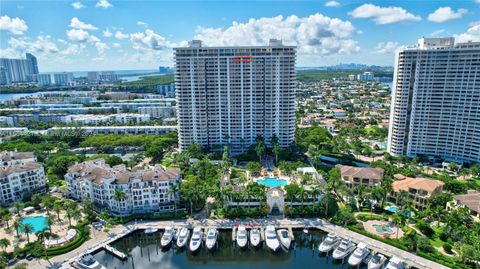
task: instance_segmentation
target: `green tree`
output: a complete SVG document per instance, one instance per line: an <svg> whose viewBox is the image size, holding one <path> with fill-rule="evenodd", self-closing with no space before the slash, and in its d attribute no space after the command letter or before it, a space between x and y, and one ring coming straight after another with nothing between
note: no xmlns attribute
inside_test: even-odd
<svg viewBox="0 0 480 269"><path fill-rule="evenodd" d="M177 194L179 190L179 188L177 184L171 184L169 187L169 193L174 203L174 211L176 215L177 205Z"/></svg>
<svg viewBox="0 0 480 269"><path fill-rule="evenodd" d="M20 237L19 233L19 229L21 225L21 223L17 220L16 219L13 223L13 228L15 229L16 233L16 237L18 238Z"/></svg>
<svg viewBox="0 0 480 269"><path fill-rule="evenodd" d="M4 250L2 251L6 252L6 248L10 245L10 241L8 239L4 238L3 238L1 239L0 240L0 247Z"/></svg>
<svg viewBox="0 0 480 269"><path fill-rule="evenodd" d="M52 210L56 213L57 217L57 220L60 221L60 214L63 208L63 205L61 201L58 201L54 203Z"/></svg>
<svg viewBox="0 0 480 269"><path fill-rule="evenodd" d="M24 204L20 202L15 202L13 205L14 209L15 207L15 211L19 217L20 216L21 216L22 211L24 207Z"/></svg>
<svg viewBox="0 0 480 269"><path fill-rule="evenodd" d="M272 152L274 153L275 157L275 164L278 165L278 157L281 151L281 147L279 141L279 140L276 135L273 135L272 138Z"/></svg>
<svg viewBox="0 0 480 269"><path fill-rule="evenodd" d="M246 166L247 170L249 170L252 175L258 175L260 172L261 167L260 163L256 162L248 162Z"/></svg>
<svg viewBox="0 0 480 269"><path fill-rule="evenodd" d="M255 151L256 153L259 158L259 162L261 165L263 157L266 151L266 146L263 138L262 137L258 137L255 142L255 147L254 145Z"/></svg>
<svg viewBox="0 0 480 269"><path fill-rule="evenodd" d="M23 229L27 237L27 242L30 243L29 238L30 233L33 232L33 227L29 224L24 224L23 227Z"/></svg>

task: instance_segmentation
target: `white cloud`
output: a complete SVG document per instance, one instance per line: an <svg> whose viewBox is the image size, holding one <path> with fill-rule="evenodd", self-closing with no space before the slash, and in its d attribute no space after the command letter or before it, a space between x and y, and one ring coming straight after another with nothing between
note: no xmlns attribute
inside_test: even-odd
<svg viewBox="0 0 480 269"><path fill-rule="evenodd" d="M8 41L11 50L9 53L15 50L17 54L23 54L24 52L28 52L45 54L49 53L52 54L57 53L60 51L55 43L51 42L51 36L47 36L39 35L36 40L32 41L28 38L11 38Z"/></svg>
<svg viewBox="0 0 480 269"><path fill-rule="evenodd" d="M108 27L107 29L103 31L103 36L105 37L109 37L113 36L113 33L109 31Z"/></svg>
<svg viewBox="0 0 480 269"><path fill-rule="evenodd" d="M398 42L390 41L386 41L388 42L379 42L376 47L376 52L382 54L389 54L394 52L399 49L403 48L405 46L399 46Z"/></svg>
<svg viewBox="0 0 480 269"><path fill-rule="evenodd" d="M141 21L137 21L137 25L143 26L143 27L147 28L148 27L148 23Z"/></svg>
<svg viewBox="0 0 480 269"><path fill-rule="evenodd" d="M469 22L469 27L474 27L472 26L480 25L480 21L474 21L470 23Z"/></svg>
<svg viewBox="0 0 480 269"><path fill-rule="evenodd" d="M457 42L480 41L480 24L478 24L470 27L465 33L455 36Z"/></svg>
<svg viewBox="0 0 480 269"><path fill-rule="evenodd" d="M133 48L137 50L144 49L156 50L160 50L173 47L173 43L169 42L167 39L160 35L155 33L152 29L146 29L145 32L146 33L140 32L130 34L130 40L133 44Z"/></svg>
<svg viewBox="0 0 480 269"><path fill-rule="evenodd" d="M90 39L90 34L86 31L82 29L71 29L66 31L66 33L69 39L75 41L84 42Z"/></svg>
<svg viewBox="0 0 480 269"><path fill-rule="evenodd" d="M428 20L433 22L440 23L445 22L451 20L458 19L468 12L468 10L466 9L461 8L456 11L456 12L449 7L440 7L432 13L428 15Z"/></svg>
<svg viewBox="0 0 480 269"><path fill-rule="evenodd" d="M325 3L325 6L328 7L336 7L340 6L340 3L336 1L329 1Z"/></svg>
<svg viewBox="0 0 480 269"><path fill-rule="evenodd" d="M111 45L116 48L117 48L121 47L120 43L119 43L116 42Z"/></svg>
<svg viewBox="0 0 480 269"><path fill-rule="evenodd" d="M60 52L60 54L65 55L79 55L86 47L86 45L84 44L70 44L69 46Z"/></svg>
<svg viewBox="0 0 480 269"><path fill-rule="evenodd" d="M438 29L440 30L433 31L430 35L430 36L435 37L439 36L445 32L445 30L443 29Z"/></svg>
<svg viewBox="0 0 480 269"><path fill-rule="evenodd" d="M23 35L28 29L28 27L25 21L17 17L15 18L10 18L9 16L5 15L0 17L0 30L5 30L10 32L15 35Z"/></svg>
<svg viewBox="0 0 480 269"><path fill-rule="evenodd" d="M116 31L115 36L115 38L120 39L125 39L129 37L129 35L127 34L125 34L120 31Z"/></svg>
<svg viewBox="0 0 480 269"><path fill-rule="evenodd" d="M106 44L102 42L97 42L96 41L95 46L99 54L104 54L105 50L109 48L110 47Z"/></svg>
<svg viewBox="0 0 480 269"><path fill-rule="evenodd" d="M357 42L350 38L358 32L350 22L335 18L331 18L318 13L305 17L298 17L294 15L287 17L280 16L272 17L265 17L256 19L252 18L244 23L233 22L231 26L227 28L205 28L199 27L196 31L195 39L200 39L207 45L216 45L220 46L233 45L267 45L270 38L282 39L284 44L292 45L296 45L300 54L320 54L324 55L333 54L348 54L360 51Z"/></svg>
<svg viewBox="0 0 480 269"><path fill-rule="evenodd" d="M95 7L100 8L105 8L105 9L113 7L113 5L112 4L107 1L109 0L100 0L96 3Z"/></svg>
<svg viewBox="0 0 480 269"><path fill-rule="evenodd" d="M419 16L415 15L400 7L396 7L392 6L388 7L382 7L371 4L363 4L355 9L348 14L354 18L365 18L370 19L377 24L388 24L400 22L415 21L420 21L421 19Z"/></svg>
<svg viewBox="0 0 480 269"><path fill-rule="evenodd" d="M86 23L81 21L76 17L73 17L69 26L70 27L75 29L90 30L97 30L98 28L91 24Z"/></svg>
<svg viewBox="0 0 480 269"><path fill-rule="evenodd" d="M71 4L73 8L77 10L82 8L86 8L85 7L81 2L75 2Z"/></svg>

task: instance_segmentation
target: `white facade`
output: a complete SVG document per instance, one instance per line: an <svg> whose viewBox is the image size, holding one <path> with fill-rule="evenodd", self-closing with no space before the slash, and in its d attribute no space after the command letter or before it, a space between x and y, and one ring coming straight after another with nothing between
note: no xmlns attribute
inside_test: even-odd
<svg viewBox="0 0 480 269"><path fill-rule="evenodd" d="M70 131L81 130L87 133L94 134L138 134L157 135L172 132L177 130L177 126L83 126L79 127L52 127L47 130L47 134L57 134Z"/></svg>
<svg viewBox="0 0 480 269"><path fill-rule="evenodd" d="M112 167L105 163L103 159L99 159L76 164L70 167L65 177L68 187L69 195L73 198L81 201L87 197L96 205L108 209L113 215L127 215L135 213L147 213L166 212L174 210L175 202L179 202L179 196L178 192L171 192L174 185L178 187L180 180L180 170L176 168L165 170L159 166L149 169L134 168L128 171L124 165L119 165ZM116 190L120 190L124 193L126 198L119 200L115 199L115 194Z"/></svg>
<svg viewBox="0 0 480 269"><path fill-rule="evenodd" d="M150 121L150 115L146 114L135 114L131 113L129 114L122 114L100 115L93 115L89 114L85 115L71 115L68 122L76 122L84 124L90 124L95 125L103 123L111 122L122 123L139 123L146 122Z"/></svg>
<svg viewBox="0 0 480 269"><path fill-rule="evenodd" d="M146 114L150 116L153 119L162 119L174 117L176 116L176 111L175 107L169 106L150 106L146 107L139 107L138 109L138 113L142 114Z"/></svg>
<svg viewBox="0 0 480 269"><path fill-rule="evenodd" d="M279 40L271 40L270 46L240 47L201 47L201 41L191 41L189 47L175 48L175 86L177 102L177 116L179 127L179 142L181 151L187 149L188 145L195 142L211 150L221 150L225 144L229 144L232 153L240 153L246 150L259 136L264 137L268 146L273 135L278 136L281 147L287 147L291 145L294 139L295 125L295 70L296 48L292 46L283 46Z"/></svg>
<svg viewBox="0 0 480 269"><path fill-rule="evenodd" d="M416 46L397 52L393 85L389 133L388 140L388 151L395 155L405 155L409 156L424 155L454 161L480 162L480 42L474 42L454 44L454 38L422 38Z"/></svg>
<svg viewBox="0 0 480 269"><path fill-rule="evenodd" d="M26 197L35 193L43 193L46 189L46 181L43 166L39 163L36 162L33 152L0 152L0 204L9 204L13 202L21 200Z"/></svg>

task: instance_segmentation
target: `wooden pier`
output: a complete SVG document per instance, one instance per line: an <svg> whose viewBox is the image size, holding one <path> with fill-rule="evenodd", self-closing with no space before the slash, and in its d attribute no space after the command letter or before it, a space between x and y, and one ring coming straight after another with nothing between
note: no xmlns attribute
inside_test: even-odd
<svg viewBox="0 0 480 269"><path fill-rule="evenodd" d="M124 253L111 246L107 244L102 247L107 251L111 253L113 255L123 260L127 259L127 255Z"/></svg>

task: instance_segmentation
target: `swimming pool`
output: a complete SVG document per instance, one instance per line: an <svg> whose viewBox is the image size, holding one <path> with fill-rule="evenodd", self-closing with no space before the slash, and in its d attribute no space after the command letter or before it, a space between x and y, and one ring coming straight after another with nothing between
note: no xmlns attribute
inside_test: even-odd
<svg viewBox="0 0 480 269"><path fill-rule="evenodd" d="M389 206L385 207L385 211L386 210L392 213L396 213L398 209L397 206L391 205L393 206Z"/></svg>
<svg viewBox="0 0 480 269"><path fill-rule="evenodd" d="M36 216L34 217L26 217L21 219L20 221L22 224L19 229L19 231L24 233L25 232L23 226L24 225L28 224L33 228L32 231L35 234L43 231L48 229L50 227L48 224L47 217L43 216Z"/></svg>
<svg viewBox="0 0 480 269"><path fill-rule="evenodd" d="M372 227L374 227L376 231L380 234L392 234L394 232L392 228L387 225L383 224L373 224Z"/></svg>
<svg viewBox="0 0 480 269"><path fill-rule="evenodd" d="M280 186L285 186L287 185L287 181L282 179L280 179L273 177L267 177L265 178L256 182L260 185L261 185L273 188Z"/></svg>

